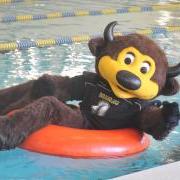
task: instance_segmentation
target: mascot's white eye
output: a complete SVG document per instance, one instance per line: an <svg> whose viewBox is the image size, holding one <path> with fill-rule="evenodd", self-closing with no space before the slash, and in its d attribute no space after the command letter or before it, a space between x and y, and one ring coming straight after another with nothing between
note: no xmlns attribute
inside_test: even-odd
<svg viewBox="0 0 180 180"><path fill-rule="evenodd" d="M127 53L124 60L125 64L127 64L128 65L133 63L135 58L135 55L133 53L129 52L130 53Z"/></svg>
<svg viewBox="0 0 180 180"><path fill-rule="evenodd" d="M143 63L142 64L142 65L140 69L141 73L146 74L150 69L150 63L146 62L145 62Z"/></svg>

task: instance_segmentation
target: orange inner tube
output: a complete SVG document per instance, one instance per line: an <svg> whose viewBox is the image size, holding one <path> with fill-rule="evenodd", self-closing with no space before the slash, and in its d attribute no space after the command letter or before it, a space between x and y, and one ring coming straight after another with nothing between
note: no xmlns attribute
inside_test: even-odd
<svg viewBox="0 0 180 180"><path fill-rule="evenodd" d="M78 129L60 126L53 125L49 125L37 131L28 137L20 146L21 148L36 152L42 153L59 156L78 158L98 158L117 157L121 157L131 155L140 152L144 150L148 147L150 142L148 136L134 129L129 129L131 128L126 129L114 130L90 130Z"/></svg>

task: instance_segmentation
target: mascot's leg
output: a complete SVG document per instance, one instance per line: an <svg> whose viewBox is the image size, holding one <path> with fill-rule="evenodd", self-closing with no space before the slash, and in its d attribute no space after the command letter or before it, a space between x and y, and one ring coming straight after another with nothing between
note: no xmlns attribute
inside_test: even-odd
<svg viewBox="0 0 180 180"><path fill-rule="evenodd" d="M80 111L72 109L65 104L59 101L54 97L50 96L46 96L41 98L19 110L14 111L14 113L10 113L9 115L5 116L0 116L0 150L7 149L15 148L18 145L29 135L33 132L47 125L48 124L55 124L67 126L72 127L83 128L83 123L84 121Z"/></svg>

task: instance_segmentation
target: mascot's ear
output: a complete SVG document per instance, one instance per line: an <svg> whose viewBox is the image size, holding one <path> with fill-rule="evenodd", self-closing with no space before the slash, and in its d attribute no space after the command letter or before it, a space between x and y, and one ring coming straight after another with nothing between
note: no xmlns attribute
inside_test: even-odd
<svg viewBox="0 0 180 180"><path fill-rule="evenodd" d="M174 78L179 75L180 75L180 63L178 63L178 64L172 67L168 67L167 76L165 85L160 94L165 95L167 96L176 94L179 90L179 85L176 79Z"/></svg>
<svg viewBox="0 0 180 180"><path fill-rule="evenodd" d="M178 81L174 78L167 78L165 85L160 94L162 95L169 96L176 94L179 90L179 86Z"/></svg>
<svg viewBox="0 0 180 180"><path fill-rule="evenodd" d="M93 38L95 39L91 39L88 44L90 50L93 55L97 57L100 53L102 48L103 48L103 47L105 43L103 38Z"/></svg>
<svg viewBox="0 0 180 180"><path fill-rule="evenodd" d="M95 38L90 40L88 44L89 46L89 48L92 54L97 57L98 56L99 56L101 52L107 43L112 42L114 39L113 31L114 27L119 23L116 21L114 21L110 23L105 27L104 34L103 38Z"/></svg>

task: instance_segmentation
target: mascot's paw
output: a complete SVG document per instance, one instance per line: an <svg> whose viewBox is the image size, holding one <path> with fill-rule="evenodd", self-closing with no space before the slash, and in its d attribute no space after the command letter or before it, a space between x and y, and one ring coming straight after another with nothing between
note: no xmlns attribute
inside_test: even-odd
<svg viewBox="0 0 180 180"><path fill-rule="evenodd" d="M158 124L154 131L153 137L157 140L162 140L177 126L179 122L180 118L179 106L178 105L176 102L171 103L167 102L163 102L162 112L163 116L163 117L162 121Z"/></svg>
<svg viewBox="0 0 180 180"><path fill-rule="evenodd" d="M162 108L163 112L164 120L167 128L171 130L172 129L178 125L180 119L180 115L179 108L178 104L175 102L171 103L165 102L163 104L163 110Z"/></svg>

